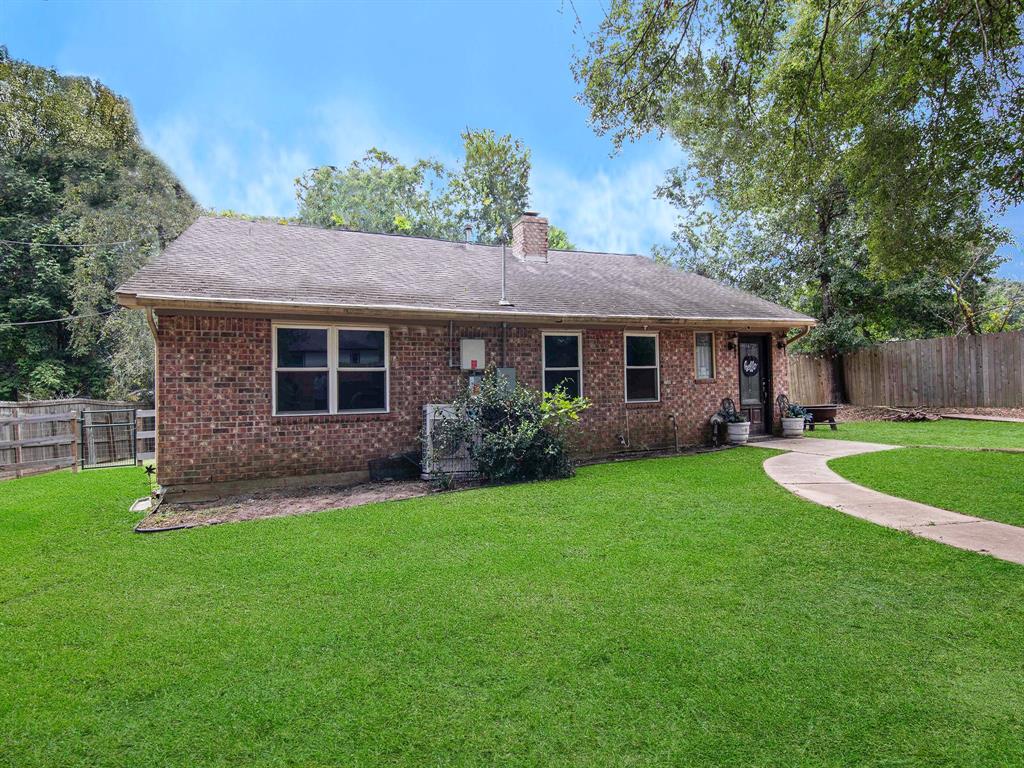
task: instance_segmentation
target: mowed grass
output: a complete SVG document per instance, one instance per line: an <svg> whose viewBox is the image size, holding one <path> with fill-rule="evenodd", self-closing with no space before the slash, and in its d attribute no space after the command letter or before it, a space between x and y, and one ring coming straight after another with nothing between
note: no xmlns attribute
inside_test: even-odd
<svg viewBox="0 0 1024 768"><path fill-rule="evenodd" d="M132 533L128 504L143 488L139 469L59 473L0 484L0 764L21 766L518 765L554 766L803 765L1020 765L1024 756L1024 568L888 530L800 500L766 478L760 464L771 452L747 448L713 454L586 467L572 480L462 492L340 511L144 536Z"/></svg>
<svg viewBox="0 0 1024 768"><path fill-rule="evenodd" d="M860 455L832 460L829 465L837 472L853 482L893 495L950 510L987 519L1024 526L1024 454L1012 453L960 451L944 449L908 448Z"/></svg>
<svg viewBox="0 0 1024 768"><path fill-rule="evenodd" d="M893 444L907 446L947 446L956 447L1024 449L1024 424L1016 423L943 419L931 422L852 421L839 423L837 431L830 430L827 424L819 424L814 431L806 433L807 437L840 439Z"/></svg>

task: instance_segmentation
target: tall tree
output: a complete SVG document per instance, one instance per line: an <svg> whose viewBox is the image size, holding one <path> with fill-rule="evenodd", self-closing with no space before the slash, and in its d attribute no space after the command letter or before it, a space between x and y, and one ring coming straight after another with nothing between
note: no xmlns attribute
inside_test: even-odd
<svg viewBox="0 0 1024 768"><path fill-rule="evenodd" d="M685 149L688 163L671 176L663 192L684 211L676 243L695 254L710 251L741 264L749 260L739 246L753 235L784 241L793 260L780 266L812 281L823 325L816 335L822 348L835 357L841 340L833 325L848 321L838 311L836 263L844 261L845 233L858 232L869 264L881 275L907 275L913 270L935 270L945 277L961 274L979 253L990 254L1005 237L986 213L985 205L1005 206L1024 200L1024 90L1021 83L1022 40L1017 8L1012 0L979 3L942 0L905 0L881 5L850 0L614 0L603 23L573 67L596 130L611 132L617 142L655 130L669 133Z"/></svg>
<svg viewBox="0 0 1024 768"><path fill-rule="evenodd" d="M462 133L465 157L461 172L453 178L452 193L456 202L458 214L463 220L475 224L477 241L485 243L511 242L512 226L528 206L529 192L530 152L520 140L509 135L497 136L493 130L467 130Z"/></svg>
<svg viewBox="0 0 1024 768"><path fill-rule="evenodd" d="M152 391L152 344L142 318L116 311L112 290L162 245L177 236L195 216L195 203L168 170L142 146L129 104L100 83L86 78L60 76L56 71L13 59L0 47L0 188L0 278L0 398L45 397L79 394L126 396ZM71 315L84 317L70 322L44 322Z"/></svg>
<svg viewBox="0 0 1024 768"><path fill-rule="evenodd" d="M405 166L395 156L373 147L359 160L342 169L326 166L311 170L296 181L300 220L322 226L453 239L461 239L466 225L474 229L478 243L495 243L511 238L511 226L526 208L529 195L529 150L510 135L498 136L492 130L466 130L462 135L465 157L461 167L452 171L436 160L422 159Z"/></svg>
<svg viewBox="0 0 1024 768"><path fill-rule="evenodd" d="M296 181L300 220L321 226L343 228L374 232L417 235L452 239L458 236L457 226L447 191L450 172L438 161L421 159L406 167L395 156L376 148L370 148L361 159L342 169L326 166L311 170Z"/></svg>

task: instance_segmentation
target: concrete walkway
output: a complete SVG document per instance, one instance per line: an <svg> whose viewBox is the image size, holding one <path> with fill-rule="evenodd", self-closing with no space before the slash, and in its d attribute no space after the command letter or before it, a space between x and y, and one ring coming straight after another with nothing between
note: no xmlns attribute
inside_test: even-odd
<svg viewBox="0 0 1024 768"><path fill-rule="evenodd" d="M1004 560L1024 564L1024 528L961 514L891 496L852 483L831 470L826 464L830 459L864 453L894 449L900 446L840 440L804 438L772 439L751 443L752 447L768 448L787 452L764 461L764 469L770 477L791 492L808 500L865 520L959 548L986 554Z"/></svg>

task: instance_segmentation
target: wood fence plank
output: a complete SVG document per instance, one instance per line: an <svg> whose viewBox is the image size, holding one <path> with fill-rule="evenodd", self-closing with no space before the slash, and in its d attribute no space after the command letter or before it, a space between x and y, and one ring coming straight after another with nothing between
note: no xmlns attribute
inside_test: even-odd
<svg viewBox="0 0 1024 768"><path fill-rule="evenodd" d="M1024 332L1014 331L1004 333L891 342L855 350L844 356L845 381L849 402L856 405L875 405L960 408L965 407L1024 407ZM830 371L826 359L793 353L790 357L792 396L800 402L824 401L830 396Z"/></svg>

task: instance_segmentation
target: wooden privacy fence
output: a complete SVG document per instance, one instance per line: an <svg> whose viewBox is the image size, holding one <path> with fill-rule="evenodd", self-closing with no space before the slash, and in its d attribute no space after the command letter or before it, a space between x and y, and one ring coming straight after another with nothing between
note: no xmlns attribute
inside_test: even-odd
<svg viewBox="0 0 1024 768"><path fill-rule="evenodd" d="M830 361L822 357L802 354L790 354L789 359L789 396L794 402L806 404L822 404L831 403L833 399L832 390L832 365Z"/></svg>
<svg viewBox="0 0 1024 768"><path fill-rule="evenodd" d="M138 409L135 404L84 399L50 401L0 402L0 478L45 472L66 467L105 466L128 463L153 457L155 438L154 410Z"/></svg>
<svg viewBox="0 0 1024 768"><path fill-rule="evenodd" d="M1008 332L973 336L947 337L888 343L855 351L844 356L845 383L851 403L869 405L950 407L1024 407L1024 332Z"/></svg>
<svg viewBox="0 0 1024 768"><path fill-rule="evenodd" d="M887 343L857 350L843 356L844 381L849 403L856 405L876 405L922 407L982 407L1001 408L1024 407L1024 331L972 336L944 337ZM831 399L831 367L828 360L815 356L794 354L790 356L790 395L798 402L822 402Z"/></svg>

